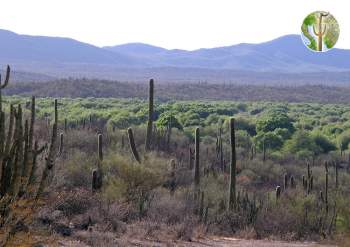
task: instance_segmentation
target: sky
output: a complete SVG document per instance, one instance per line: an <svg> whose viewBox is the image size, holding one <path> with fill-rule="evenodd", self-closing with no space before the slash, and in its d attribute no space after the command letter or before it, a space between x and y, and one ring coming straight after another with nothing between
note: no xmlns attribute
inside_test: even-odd
<svg viewBox="0 0 350 247"><path fill-rule="evenodd" d="M6 29L22 34L51 36L68 37L98 46L107 46L133 42L142 42L170 49L185 49L190 50L230 45L241 43L258 43L270 40L288 34L300 34L300 27L303 20L309 13L319 10L328 11L337 19L340 26L340 36L336 47L350 49L350 16L348 12L350 5L346 0L209 0L7 0L1 0L0 29Z"/></svg>

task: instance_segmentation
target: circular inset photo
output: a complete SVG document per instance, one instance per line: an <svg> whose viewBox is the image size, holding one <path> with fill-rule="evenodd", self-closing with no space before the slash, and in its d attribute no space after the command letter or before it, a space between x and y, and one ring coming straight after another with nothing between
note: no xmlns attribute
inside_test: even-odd
<svg viewBox="0 0 350 247"><path fill-rule="evenodd" d="M317 11L308 15L304 20L301 27L301 34L303 42L307 47L313 51L318 52L325 52L333 48L338 40L340 31L338 22L329 12L321 11Z"/></svg>

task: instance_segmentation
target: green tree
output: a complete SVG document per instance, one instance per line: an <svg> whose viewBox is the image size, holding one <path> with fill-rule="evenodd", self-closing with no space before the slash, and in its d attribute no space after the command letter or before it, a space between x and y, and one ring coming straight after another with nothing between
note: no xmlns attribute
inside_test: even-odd
<svg viewBox="0 0 350 247"><path fill-rule="evenodd" d="M178 120L173 114L174 113L165 112L160 115L158 120L157 120L156 124L158 128L164 128L169 126L170 127L180 129L178 130L183 130L183 127Z"/></svg>
<svg viewBox="0 0 350 247"><path fill-rule="evenodd" d="M301 153L305 153L305 152L311 155L314 155L319 153L322 151L320 147L316 145L315 141L314 140L310 134L310 132L304 130L300 130L295 132L291 138L291 139L286 142L284 147L285 151L290 152L296 154Z"/></svg>
<svg viewBox="0 0 350 247"><path fill-rule="evenodd" d="M277 150L283 146L283 139L278 135L274 132L267 132L265 133L260 133L256 136L255 137L255 142L259 150L263 150L265 144L265 149Z"/></svg>
<svg viewBox="0 0 350 247"><path fill-rule="evenodd" d="M266 132L273 131L278 128L285 129L286 129L291 133L295 132L294 131L294 127L292 121L292 120L285 112L277 111L268 114L257 121L256 128L258 133L261 132Z"/></svg>
<svg viewBox="0 0 350 247"><path fill-rule="evenodd" d="M338 141L340 150L343 151L347 149L348 149L348 148L350 141L350 133L348 132L343 132L340 136L339 134Z"/></svg>

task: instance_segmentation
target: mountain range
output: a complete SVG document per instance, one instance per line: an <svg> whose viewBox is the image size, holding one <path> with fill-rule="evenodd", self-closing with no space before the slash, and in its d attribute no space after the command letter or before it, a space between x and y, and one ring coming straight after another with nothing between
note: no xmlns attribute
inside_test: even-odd
<svg viewBox="0 0 350 247"><path fill-rule="evenodd" d="M286 35L270 41L257 44L251 44L245 43L229 46L213 48L204 48L190 51L177 49L168 49L141 43L134 43L105 47L99 47L68 38L39 36L22 35L6 30L0 30L0 66L11 64L14 70L46 75L50 77L94 77L104 79L124 80L133 81L144 80L150 77L157 77L164 81L196 81L201 80L207 81L218 80L230 82L243 78L260 77L272 78L277 81L283 78L298 78L302 72L304 77L316 80L331 78L336 78L340 79L340 75L347 80L350 76L350 50L338 49L333 49L325 53L316 53L309 50L303 44L299 35Z"/></svg>

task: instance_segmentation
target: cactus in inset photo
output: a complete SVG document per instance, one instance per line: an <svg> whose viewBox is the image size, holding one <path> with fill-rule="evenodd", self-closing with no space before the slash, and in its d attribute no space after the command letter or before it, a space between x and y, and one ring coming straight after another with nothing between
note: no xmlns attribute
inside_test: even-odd
<svg viewBox="0 0 350 247"><path fill-rule="evenodd" d="M320 12L318 18L318 30L317 32L314 24L313 27L313 31L315 35L316 35L318 40L317 45L317 49L318 51L322 51L323 49L323 37L325 34L327 30L327 26L324 23L323 18L327 17L330 14L328 13ZM323 26L324 24L324 28Z"/></svg>

